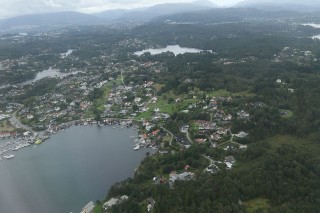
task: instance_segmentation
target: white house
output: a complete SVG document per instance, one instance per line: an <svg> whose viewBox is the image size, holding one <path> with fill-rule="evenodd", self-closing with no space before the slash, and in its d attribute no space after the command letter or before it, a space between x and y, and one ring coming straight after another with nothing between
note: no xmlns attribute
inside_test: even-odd
<svg viewBox="0 0 320 213"><path fill-rule="evenodd" d="M95 205L91 200L83 209L80 213L93 213L94 207L95 209Z"/></svg>
<svg viewBox="0 0 320 213"><path fill-rule="evenodd" d="M244 138L248 136L248 133L247 133L243 131L242 131L237 134L234 135L239 138Z"/></svg>
<svg viewBox="0 0 320 213"><path fill-rule="evenodd" d="M118 198L112 198L108 201L103 204L104 211L105 210L107 210L112 207L112 206L122 202L128 199L128 196L126 195L124 195Z"/></svg>

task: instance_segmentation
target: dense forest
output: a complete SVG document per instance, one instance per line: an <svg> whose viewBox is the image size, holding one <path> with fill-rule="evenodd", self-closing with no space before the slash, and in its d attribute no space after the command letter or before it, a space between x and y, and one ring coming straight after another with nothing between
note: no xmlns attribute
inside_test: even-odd
<svg viewBox="0 0 320 213"><path fill-rule="evenodd" d="M199 161L200 155L204 150L206 154L219 156L221 153L214 151L207 146L195 146L182 153L160 157L159 156L146 158L134 178L115 185L111 188L108 197L126 194L131 198L122 204L114 207L111 212L147 212L142 206L143 201L151 197L157 201L153 212L248 212L251 206L258 205L253 212L318 212L320 204L319 196L320 191L318 186L320 179L319 160L318 155L319 151L319 135L315 135L306 142L302 139L294 139L288 136L272 138L252 145L244 152L237 156L239 160L237 167L230 171L226 170L214 175L199 173L196 180L176 182L174 189L170 189L164 184L157 185L148 183L157 174L158 170L166 171L167 166L177 169L188 162L195 169L202 166Z"/></svg>

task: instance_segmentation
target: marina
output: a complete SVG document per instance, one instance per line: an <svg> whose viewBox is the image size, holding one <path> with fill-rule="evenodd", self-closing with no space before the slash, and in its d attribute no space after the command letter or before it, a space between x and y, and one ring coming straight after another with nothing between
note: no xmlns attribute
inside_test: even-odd
<svg viewBox="0 0 320 213"><path fill-rule="evenodd" d="M31 145L40 145L46 140L50 138L51 136L60 132L63 132L70 128L74 126L98 126L96 127L112 126L113 129L122 128L129 128L133 126L132 120L105 119L105 120L98 122L94 121L90 119L80 120L62 124L57 126L51 126L47 131L39 132L35 132L31 130L27 131L20 135L16 135L13 137L9 135L5 138L7 140L0 140L0 161L2 160L9 159L4 157L4 154L11 154L10 152L19 150L23 148L27 147ZM151 141L147 143L141 138L139 143L134 146L134 150L137 150L143 147L146 148L152 148ZM134 139L136 136L130 136L129 139ZM139 129L135 125L134 130Z"/></svg>
<svg viewBox="0 0 320 213"><path fill-rule="evenodd" d="M0 203L2 211L8 213L25 212L23 213L40 212L52 213L63 212L80 212L82 207L91 200L98 200L103 199L107 191L112 184L125 179L133 175L135 169L146 155L147 152L153 153L155 151L149 148L140 149L136 151L133 150L132 140L138 138L137 131L133 128L122 126L114 129L106 124L100 126L97 124L85 125L81 121L81 125L70 125L68 131L63 131L67 128L62 128L39 145L31 144L27 145L26 140L16 139L0 140L1 149L6 151L1 155L3 159L0 163L0 174L1 178L0 187ZM9 150L19 144L27 146L16 151ZM5 192L12 192L9 194Z"/></svg>

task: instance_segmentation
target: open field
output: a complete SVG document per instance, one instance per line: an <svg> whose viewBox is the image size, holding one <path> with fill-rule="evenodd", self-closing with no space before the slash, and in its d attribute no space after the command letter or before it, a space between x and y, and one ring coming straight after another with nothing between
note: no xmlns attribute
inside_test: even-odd
<svg viewBox="0 0 320 213"><path fill-rule="evenodd" d="M268 200L266 199L257 198L257 199L250 200L246 202L244 202L244 207L245 205L246 211L248 213L255 213L259 212L260 213L269 213L270 207Z"/></svg>
<svg viewBox="0 0 320 213"><path fill-rule="evenodd" d="M15 129L10 123L8 120L2 120L4 121L0 121L0 131L7 132L5 131L9 131L9 132L14 130Z"/></svg>

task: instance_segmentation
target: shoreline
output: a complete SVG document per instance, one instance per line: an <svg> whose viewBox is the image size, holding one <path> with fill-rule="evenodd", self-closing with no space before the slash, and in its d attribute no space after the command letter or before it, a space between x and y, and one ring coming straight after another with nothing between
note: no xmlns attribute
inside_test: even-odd
<svg viewBox="0 0 320 213"><path fill-rule="evenodd" d="M133 124L140 121L132 119L107 118L99 122L95 121L91 118L88 119L84 119L72 121L53 126L44 131L34 131L30 129L18 135L5 137L0 139L0 161L7 159L11 159L15 157L12 153L29 146L34 144L35 146L40 144L51 137L51 135L64 131L74 126L95 126L99 127L108 126L113 126L113 129L118 128L130 128L132 127L139 132L139 126ZM134 141L133 150L135 151L141 148L151 148L156 151L159 147L154 143L151 140L143 138L139 135L138 137L130 136L130 140Z"/></svg>
<svg viewBox="0 0 320 213"><path fill-rule="evenodd" d="M134 175L135 168L139 166L139 162L146 156L146 152L154 153L154 150L148 149L140 149L138 153L133 150L133 143L131 137L137 137L138 133L134 126L130 128L121 127L114 129L110 126L106 125L103 129L96 125L88 125L86 126L82 123L81 125L73 126L69 129L52 136L48 142L42 146L30 146L29 149L21 150L12 161L8 161L0 162L1 168L9 167L13 169L6 170L2 170L2 172L18 171L24 168L32 173L36 173L35 175L31 174L32 179L36 179L41 176L40 180L45 182L52 179L60 180L65 183L77 176L79 179L86 195L82 195L75 199L81 202L73 202L72 208L67 207L67 211L59 211L62 212L77 212L88 202L92 199L95 200L104 198L106 191L115 183L126 179ZM91 186L90 182L85 182L89 177L94 181L101 183L97 189L97 184ZM118 164L121 168L114 168L114 163L119 160ZM70 173L69 178L64 177L65 172ZM45 167L43 172L38 170L41 166ZM118 178L114 180L114 176L118 172ZM38 181L32 181L36 186ZM56 169L63 172L54 172ZM78 169L73 171L73 166ZM126 173L126 168L130 168ZM136 164L132 163L137 160ZM120 157L123 155L128 157ZM58 155L59 160L56 159ZM90 168L97 168L92 170Z"/></svg>

